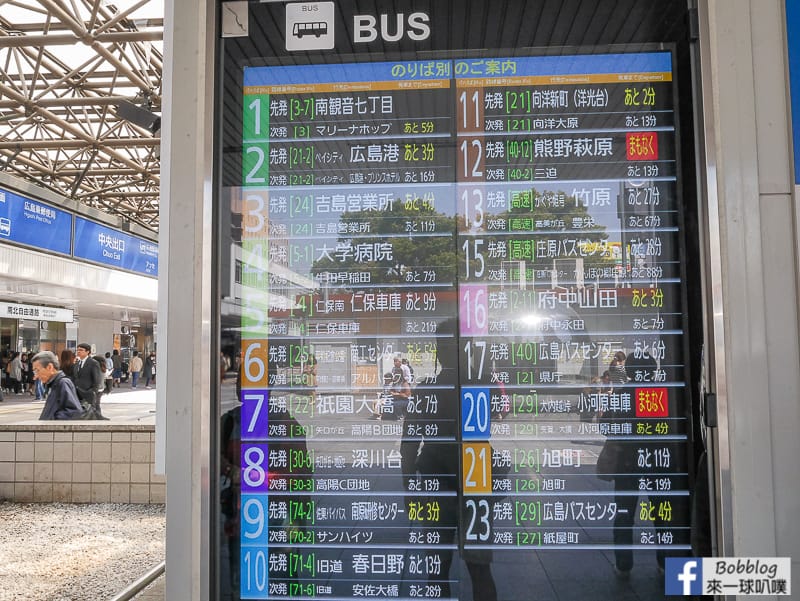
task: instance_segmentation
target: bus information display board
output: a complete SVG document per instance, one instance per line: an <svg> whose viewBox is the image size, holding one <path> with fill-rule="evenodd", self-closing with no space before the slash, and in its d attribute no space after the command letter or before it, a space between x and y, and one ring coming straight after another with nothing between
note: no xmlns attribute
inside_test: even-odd
<svg viewBox="0 0 800 601"><path fill-rule="evenodd" d="M361 597L468 599L526 598L552 580L568 579L576 563L592 571L630 571L635 557L649 557L653 575L667 554L690 555L683 308L673 55L668 51L542 56L474 56L423 60L245 67L242 78L241 180L231 193L232 212L242 218L232 266L233 293L239 305L234 356L239 404L222 417L223 502L229 567L241 599L348 599Z"/></svg>

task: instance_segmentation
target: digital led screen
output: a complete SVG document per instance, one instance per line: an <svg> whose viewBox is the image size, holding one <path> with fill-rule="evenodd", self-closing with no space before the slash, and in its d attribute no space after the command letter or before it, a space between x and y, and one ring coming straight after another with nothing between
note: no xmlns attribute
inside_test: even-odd
<svg viewBox="0 0 800 601"><path fill-rule="evenodd" d="M233 216L241 221L232 241L230 315L237 315L228 359L236 376L237 403L223 408L221 431L221 504L226 577L242 599L315 598L529 599L574 580L575 565L610 576L601 598L614 598L613 568L624 574L645 557L654 580L666 554L690 555L684 329L673 55L667 51L520 56L470 56L423 60L245 67L241 79L242 135L239 185L227 188Z"/></svg>

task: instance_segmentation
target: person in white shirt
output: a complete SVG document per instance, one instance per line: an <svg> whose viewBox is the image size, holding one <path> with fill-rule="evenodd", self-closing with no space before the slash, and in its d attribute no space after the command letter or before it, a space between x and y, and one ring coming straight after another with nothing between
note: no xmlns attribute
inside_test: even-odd
<svg viewBox="0 0 800 601"><path fill-rule="evenodd" d="M413 378L410 367L407 362L405 364L400 356L394 356L394 373L401 373L403 379L406 383L411 384Z"/></svg>
<svg viewBox="0 0 800 601"><path fill-rule="evenodd" d="M138 387L138 383L139 377L143 367L143 361L139 355L138 350L134 350L132 356L129 367L129 371L131 375L131 387L135 389Z"/></svg>

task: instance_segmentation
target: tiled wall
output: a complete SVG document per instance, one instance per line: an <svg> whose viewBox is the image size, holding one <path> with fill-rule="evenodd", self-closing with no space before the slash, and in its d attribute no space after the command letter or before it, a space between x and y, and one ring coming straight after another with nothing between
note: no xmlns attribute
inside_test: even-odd
<svg viewBox="0 0 800 601"><path fill-rule="evenodd" d="M165 503L165 478L153 472L155 431L152 426L118 426L111 428L86 424L74 429L46 429L42 427L4 426L0 430L0 499L18 502L127 503Z"/></svg>

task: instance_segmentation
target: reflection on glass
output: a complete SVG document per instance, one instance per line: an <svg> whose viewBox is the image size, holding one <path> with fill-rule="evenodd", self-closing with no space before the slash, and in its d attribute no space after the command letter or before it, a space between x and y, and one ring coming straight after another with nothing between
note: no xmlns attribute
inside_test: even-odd
<svg viewBox="0 0 800 601"><path fill-rule="evenodd" d="M667 553L688 554L688 488L680 275L671 54L656 53L245 68L243 82L241 184L223 190L231 208L230 279L224 283L222 347L236 376L223 379L221 443L223 588L230 599L355 598L529 599L535 590L545 599L615 599L632 568L650 576L635 585L646 598L662 597L658 569ZM575 579L576 564L592 578Z"/></svg>

